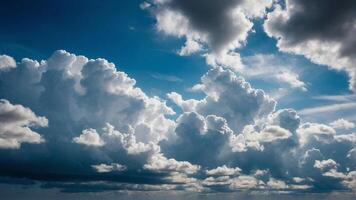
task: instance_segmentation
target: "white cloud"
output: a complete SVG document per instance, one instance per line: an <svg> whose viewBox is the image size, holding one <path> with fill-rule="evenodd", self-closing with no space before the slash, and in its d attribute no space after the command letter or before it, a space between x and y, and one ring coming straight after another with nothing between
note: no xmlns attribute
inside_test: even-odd
<svg viewBox="0 0 356 200"><path fill-rule="evenodd" d="M307 90L306 85L301 79L300 81L299 73L301 73L297 71L298 67L295 60L289 57L278 56L271 54L255 54L255 55L244 57L242 59L242 63L247 66L240 72L248 79L254 80L255 79L268 81L273 81L279 83L283 89L287 86L291 88L299 89L305 91Z"/></svg>
<svg viewBox="0 0 356 200"><path fill-rule="evenodd" d="M148 9L150 6L151 8L151 4L145 1L143 2L138 6L143 10Z"/></svg>
<svg viewBox="0 0 356 200"><path fill-rule="evenodd" d="M304 145L308 143L311 139L315 139L322 142L322 141L327 142L333 139L336 132L332 127L322 124L312 123L304 123L299 127L297 131L299 138L299 143L302 145Z"/></svg>
<svg viewBox="0 0 356 200"><path fill-rule="evenodd" d="M307 90L305 86L307 85L303 82L299 80L299 76L296 74L292 72L286 71L282 71L282 72L276 75L276 77L279 81L287 83L293 88L299 88L304 91L306 91Z"/></svg>
<svg viewBox="0 0 356 200"><path fill-rule="evenodd" d="M229 127L236 132L241 130L246 125L252 123L256 117L260 118L269 114L274 111L275 105L276 102L267 95L261 90L255 89L250 86L250 84L230 70L224 70L221 68L217 68L208 71L201 79L200 89L205 93L206 97L203 99L198 101L194 100L187 100L183 101L178 95L174 95L175 102L179 105L186 107L189 107L189 111L193 110L196 112L205 116L210 114L225 118ZM189 105L191 106L184 106Z"/></svg>
<svg viewBox="0 0 356 200"><path fill-rule="evenodd" d="M93 168L99 173L107 173L117 171L119 172L124 171L128 168L127 167L123 165L116 163L104 164L106 163L102 163L97 165L92 165L92 169Z"/></svg>
<svg viewBox="0 0 356 200"><path fill-rule="evenodd" d="M288 188L287 184L283 181L274 179L275 178L271 178L267 183L267 186L272 189L276 189L281 190L286 189Z"/></svg>
<svg viewBox="0 0 356 200"><path fill-rule="evenodd" d="M219 67L228 68L234 71L238 71L241 72L243 71L245 66L243 64L241 60L240 54L237 53L232 51L227 51L229 52L217 53L213 53L207 54L205 55L206 61L207 64L213 67L217 68Z"/></svg>
<svg viewBox="0 0 356 200"><path fill-rule="evenodd" d="M179 55L182 56L190 55L190 54L200 51L202 49L202 45L195 41L191 39L187 39L187 40L184 45L178 52Z"/></svg>
<svg viewBox="0 0 356 200"><path fill-rule="evenodd" d="M232 182L229 187L233 190L240 189L252 189L257 188L260 183L259 182L255 177L249 176L240 176L238 177L233 179Z"/></svg>
<svg viewBox="0 0 356 200"><path fill-rule="evenodd" d="M10 68L15 68L16 66L16 62L12 57L5 55L0 55L0 71L9 69Z"/></svg>
<svg viewBox="0 0 356 200"><path fill-rule="evenodd" d="M299 112L301 115L305 115L320 114L328 112L333 112L341 110L351 109L355 109L356 107L356 103L336 103L338 104L334 104L322 106L317 107L307 108L300 110L299 111Z"/></svg>
<svg viewBox="0 0 356 200"><path fill-rule="evenodd" d="M316 160L314 164L314 167L323 171L325 170L336 169L337 169L338 164L333 160L331 159L327 159L329 160Z"/></svg>
<svg viewBox="0 0 356 200"><path fill-rule="evenodd" d="M2 99L0 101L0 148L11 148L15 149L20 148L22 143L32 143L36 144L44 142L44 140L39 133L32 131L29 127L46 127L48 124L48 120L44 117L38 117L31 109L23 107L22 105L17 105L11 104L8 100Z"/></svg>
<svg viewBox="0 0 356 200"><path fill-rule="evenodd" d="M159 147L155 143L151 142L148 143L138 142L134 133L134 131L130 126L128 132L129 133L123 133L115 129L115 127L108 123L102 128L101 135L94 129L85 129L80 136L73 138L74 143L82 144L90 146L102 146L106 145L108 149L109 147L118 148L123 148L128 154L135 155L141 154L147 152L155 153L159 151Z"/></svg>
<svg viewBox="0 0 356 200"><path fill-rule="evenodd" d="M245 126L243 133L246 139L248 140L262 142L274 142L272 141L287 139L292 136L292 133L289 131L285 129L278 126L268 125L264 128L264 129L259 132L255 132L255 131L252 126Z"/></svg>
<svg viewBox="0 0 356 200"><path fill-rule="evenodd" d="M341 118L342 119L339 119L330 123L328 124L335 129L350 129L355 128L355 123L351 122Z"/></svg>
<svg viewBox="0 0 356 200"><path fill-rule="evenodd" d="M73 141L76 143L91 146L102 146L105 144L100 137L100 136L96 131L95 129L87 129L83 130L81 135L77 137L73 138Z"/></svg>
<svg viewBox="0 0 356 200"><path fill-rule="evenodd" d="M352 171L348 173L346 177L342 182L346 187L352 190L356 190L356 171Z"/></svg>
<svg viewBox="0 0 356 200"><path fill-rule="evenodd" d="M208 170L206 170L206 174L212 176L230 176L239 175L241 171L241 169L237 167L233 168L228 167L225 165L221 166L220 166L214 169Z"/></svg>
<svg viewBox="0 0 356 200"><path fill-rule="evenodd" d="M183 100L182 96L179 94L175 92L172 92L167 94L167 97L171 100L177 105L185 112L190 112L195 110L197 105L198 105L199 101L195 100L196 99Z"/></svg>
<svg viewBox="0 0 356 200"><path fill-rule="evenodd" d="M189 174L193 174L197 172L200 168L200 166L196 165L192 165L192 164L186 161L178 161L174 159L168 159L161 154L154 154L148 161L148 163L143 166L143 168L149 170L159 172L177 172Z"/></svg>

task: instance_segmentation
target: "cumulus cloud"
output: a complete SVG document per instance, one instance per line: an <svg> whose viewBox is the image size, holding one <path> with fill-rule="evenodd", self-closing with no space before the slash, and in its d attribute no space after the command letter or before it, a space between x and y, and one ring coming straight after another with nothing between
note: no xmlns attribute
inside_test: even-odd
<svg viewBox="0 0 356 200"><path fill-rule="evenodd" d="M240 176L234 179L233 178L232 184L230 186L231 189L235 190L244 189L248 189L257 188L259 184L259 180L254 177L250 176Z"/></svg>
<svg viewBox="0 0 356 200"><path fill-rule="evenodd" d="M278 126L266 126L260 133L248 132L247 130L247 134L244 130L244 135L248 137L246 138L252 137L253 139L251 140L255 140L263 142L271 142L276 140L285 139L286 139L292 136L292 132L291 134L289 131Z"/></svg>
<svg viewBox="0 0 356 200"><path fill-rule="evenodd" d="M40 62L28 59L23 59L10 69L0 71L0 98L8 99L1 101L2 123L1 128L2 144L12 148L18 148L21 143L39 143L45 141L42 145L23 145L20 151L13 152L11 155L2 151L0 157L1 169L4 174L11 174L13 166L19 175L25 177L31 173L39 179L54 171L62 174L65 180L67 174L81 174L78 179L95 173L91 166L100 163L125 163L126 168L135 169L141 169L151 154L158 151L157 143L173 134L176 122L166 117L175 113L163 100L157 97L149 97L139 88L135 86L136 81L123 72L117 70L115 65L104 59L89 59L83 56L78 56L61 50L53 53L52 57ZM47 118L51 125L44 129L37 128L35 132L30 129L47 125ZM86 148L88 144L97 148ZM35 170L40 168L44 169L39 173ZM121 179L118 173L114 179ZM26 166L25 170L20 166ZM78 162L83 163L78 166Z"/></svg>
<svg viewBox="0 0 356 200"><path fill-rule="evenodd" d="M206 170L206 174L209 175L226 176L239 175L241 171L241 169L237 167L236 168L232 168L228 167L225 165L221 166L220 166L214 169L208 170Z"/></svg>
<svg viewBox="0 0 356 200"><path fill-rule="evenodd" d="M83 130L82 134L79 136L74 138L73 141L76 143L91 146L102 146L105 144L102 140L99 135L96 131L95 129L85 129L87 130Z"/></svg>
<svg viewBox="0 0 356 200"><path fill-rule="evenodd" d="M39 133L33 131L30 127L45 127L49 124L47 118L37 116L32 110L21 105L11 104L8 100L2 99L0 101L0 148L8 148L13 149L20 148L22 143L32 143L36 144L44 142L44 140Z"/></svg>
<svg viewBox="0 0 356 200"><path fill-rule="evenodd" d="M345 70L350 75L350 89L355 89L355 78L356 72L355 67L356 61L354 57L356 52L354 46L356 46L356 40L354 39L356 16L356 3L348 0L336 1L329 0L325 1L321 0L317 1L299 0L287 0L284 6L276 5L273 12L269 13L267 19L264 24L264 28L268 35L277 39L277 46L282 51L302 55L309 59L315 63L325 65L337 70Z"/></svg>
<svg viewBox="0 0 356 200"><path fill-rule="evenodd" d="M316 168L321 170L325 170L336 169L338 165L334 160L330 159L326 160L316 160L314 166Z"/></svg>
<svg viewBox="0 0 356 200"><path fill-rule="evenodd" d="M197 191L274 190L292 191L297 190L313 190L354 189L354 183L356 134L345 129L341 132L333 125L302 122L297 112L292 109L276 110L276 102L261 90L252 88L250 84L231 70L216 68L209 70L194 88L202 92L202 99L186 99L178 93L172 92L166 96L184 111L175 118L170 117L175 113L160 97L150 97L135 85L136 81L117 69L115 65L103 59L92 59L57 50L49 59L39 62L25 58L14 67L0 72L0 97L8 100L1 100L1 107L0 122L6 125L1 127L11 126L11 130L45 127L49 121L49 127L35 129L38 143L42 137L46 141L40 145L25 145L10 154L5 150L0 152L0 169L4 175L12 177L20 176L39 180L48 179L48 174L59 173L64 182L73 178L85 182L94 176L97 181L112 182L126 182L120 189L145 190L180 190ZM17 139L20 142L31 142ZM13 167L17 173L13 174Z"/></svg>
<svg viewBox="0 0 356 200"><path fill-rule="evenodd" d="M301 127L299 127L297 131L298 131L300 141L298 142L303 145L310 141L312 139L318 140L319 141L323 141L327 142L329 140L327 139L333 138L333 137L335 134L336 133L334 129L328 126L323 124L309 123L304 123L306 124L302 124Z"/></svg>
<svg viewBox="0 0 356 200"><path fill-rule="evenodd" d="M262 0L251 2L246 0L240 1L241 0L225 1L221 2L196 0L192 1L185 0L181 1L173 0L164 1L156 0L152 3L156 6L152 9L157 22L156 24L158 31L180 38L185 38L185 45L177 52L181 55L187 55L201 51L209 50L206 55L208 64L215 65L224 66L235 69L240 69L242 65L239 61L240 55L233 50L244 45L249 32L253 25L252 19L263 17L266 13L266 9L272 5L272 0Z"/></svg>
<svg viewBox="0 0 356 200"><path fill-rule="evenodd" d="M144 169L161 172L180 172L188 174L192 174L197 172L199 170L200 166L190 164L189 162L185 161L177 161L174 159L168 159L161 154L158 154L154 155L149 159L148 163L144 165Z"/></svg>
<svg viewBox="0 0 356 200"><path fill-rule="evenodd" d="M252 88L249 83L245 81L242 77L238 76L230 70L224 70L221 68L217 68L208 71L201 79L201 84L199 84L199 89L206 94L205 98L199 101L189 100L181 100L178 95L175 95L174 102L181 106L188 105L195 105L193 106L188 106L194 111L203 115L215 115L224 118L231 129L236 132L241 131L244 126L253 122L256 118L261 118L269 114L274 111L276 102L261 90Z"/></svg>
<svg viewBox="0 0 356 200"><path fill-rule="evenodd" d="M342 119L339 119L328 124L332 127L336 129L350 129L355 128L355 123L349 121L341 118Z"/></svg>
<svg viewBox="0 0 356 200"><path fill-rule="evenodd" d="M7 69L16 67L16 62L12 57L5 55L0 55L0 72L1 70L5 70Z"/></svg>
<svg viewBox="0 0 356 200"><path fill-rule="evenodd" d="M149 152L154 153L159 151L159 147L153 142L146 143L137 141L136 135L135 134L133 128L129 127L128 133L123 133L115 129L115 127L108 123L106 123L102 130L100 134L94 129L89 129L83 130L83 132L80 136L73 138L73 141L79 144L82 144L90 146L106 146L106 148L121 148L129 154L135 155L140 154L145 152Z"/></svg>

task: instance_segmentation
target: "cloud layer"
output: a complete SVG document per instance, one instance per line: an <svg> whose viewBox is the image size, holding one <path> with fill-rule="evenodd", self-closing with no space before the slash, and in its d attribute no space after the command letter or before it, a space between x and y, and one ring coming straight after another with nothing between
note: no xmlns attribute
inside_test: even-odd
<svg viewBox="0 0 356 200"><path fill-rule="evenodd" d="M48 187L66 188L67 183L90 189L92 184L104 190L120 189L137 190L181 190L207 192L244 190L311 191L351 190L355 189L355 151L356 136L354 132L354 124L345 120L332 121L330 125L302 122L296 111L289 109L276 110L276 102L263 91L252 87L249 83L232 71L218 67L208 71L193 88L202 93L203 99L186 99L180 94L173 92L167 95L169 100L178 105L183 113L178 115L167 105L165 100L158 97L150 97L134 84L137 82L105 59L92 59L57 50L49 59L40 62L24 58L13 67L0 71L0 101L0 133L1 141L0 160L0 172L1 176L20 177L37 180L42 182L60 180L62 182Z"/></svg>

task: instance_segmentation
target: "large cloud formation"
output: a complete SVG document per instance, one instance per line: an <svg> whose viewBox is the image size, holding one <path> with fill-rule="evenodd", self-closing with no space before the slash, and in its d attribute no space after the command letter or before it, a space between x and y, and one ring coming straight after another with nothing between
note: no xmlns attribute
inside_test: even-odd
<svg viewBox="0 0 356 200"><path fill-rule="evenodd" d="M222 1L208 0L196 0L192 1L188 0L155 0L151 2L154 4L153 10L157 23L156 25L158 30L170 35L185 39L185 45L177 52L181 55L187 55L208 49L208 54L205 54L208 64L214 66L223 66L237 70L242 68L240 57L234 50L242 46L246 43L246 39L253 26L252 19L263 17L266 13L266 9L272 5L272 0L260 0L256 1L238 0L226 0Z"/></svg>
<svg viewBox="0 0 356 200"><path fill-rule="evenodd" d="M250 33L254 31L254 23L258 20L264 19L269 9L273 4L274 0L257 0L253 1L243 0L226 0L222 1L210 0L153 0L148 2L144 1L141 5L141 9L150 10L156 20L156 27L157 31L174 37L181 38L185 41L184 45L176 52L181 56L191 55L195 53L199 54L205 58L207 65L214 68L221 67L230 69L243 75L250 80L256 77L277 83L283 83L282 87L286 87L285 82L292 88L296 88L305 91L307 90L305 83L299 79L298 73L288 67L288 63L276 63L278 59L274 58L270 55L257 55L246 57L241 57L238 51L247 44L247 39Z"/></svg>
<svg viewBox="0 0 356 200"><path fill-rule="evenodd" d="M184 111L179 116L169 107L163 99L146 95L126 73L117 70L115 65L103 59L90 59L63 51L57 51L48 59L40 62L23 58L21 62L9 62L12 66L0 71L0 105L0 139L0 175L15 178L24 178L41 181L43 187L57 187L72 191L99 190L181 190L206 192L248 190L299 191L355 190L356 170L355 154L356 136L350 123L340 120L329 125L303 122L295 111L291 109L276 110L276 102L261 90L252 88L250 84L230 70L217 67L208 71L194 87L205 96L201 99L186 99L176 92L168 93L168 98ZM11 61L9 56L3 57Z"/></svg>
<svg viewBox="0 0 356 200"><path fill-rule="evenodd" d="M327 0L318 0L314 1L302 0L285 0L285 6L277 5L273 12L269 13L264 25L265 30L269 36L277 38L278 42L277 45L280 50L291 53L303 55L315 63L329 66L334 69L339 70L344 70L350 75L350 89L356 90L356 62L355 58L356 52L356 40L354 36L356 31L356 2L351 0L343 0L339 1Z"/></svg>

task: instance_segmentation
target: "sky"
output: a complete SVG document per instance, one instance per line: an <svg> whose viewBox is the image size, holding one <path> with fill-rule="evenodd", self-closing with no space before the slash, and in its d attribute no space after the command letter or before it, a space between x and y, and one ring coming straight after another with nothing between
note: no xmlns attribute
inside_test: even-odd
<svg viewBox="0 0 356 200"><path fill-rule="evenodd" d="M284 0L138 0L122 1L106 0L48 1L6 0L0 3L0 190L6 199L36 199L40 196L49 199L148 199L164 199L168 196L173 199L283 199L287 197L293 199L353 199L356 189L356 38L356 3L351 0Z"/></svg>

